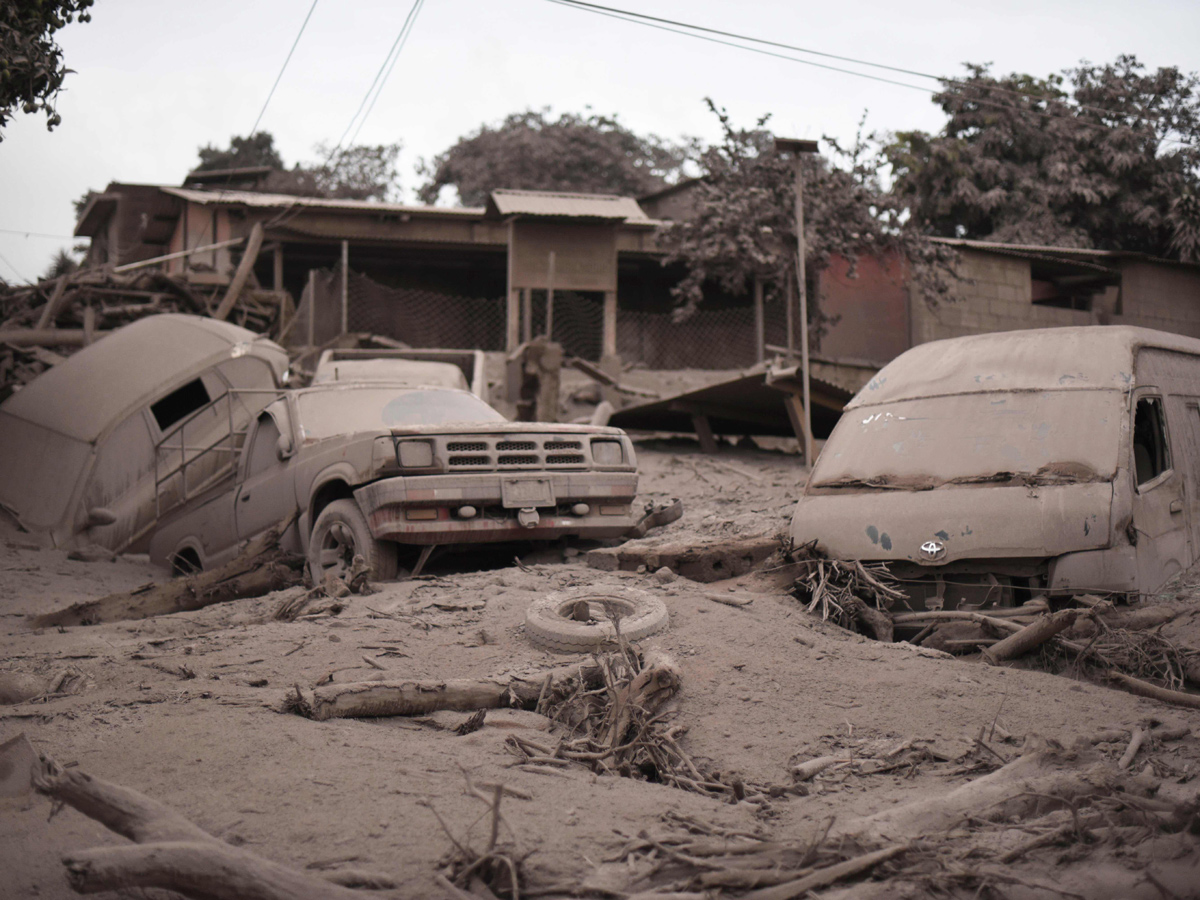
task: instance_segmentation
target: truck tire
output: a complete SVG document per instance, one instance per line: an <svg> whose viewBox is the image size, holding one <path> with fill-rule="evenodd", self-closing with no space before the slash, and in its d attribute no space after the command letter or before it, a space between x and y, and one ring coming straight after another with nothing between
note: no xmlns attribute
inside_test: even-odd
<svg viewBox="0 0 1200 900"><path fill-rule="evenodd" d="M629 641L637 641L666 629L669 621L668 611L662 600L640 591L629 589L618 595L606 595L577 591L555 592L533 602L527 610L525 622L527 634L532 642L547 649L565 652L589 652L615 639L614 627L607 614L606 608L618 610L621 634ZM590 622L573 619L573 612L582 601L590 607Z"/></svg>
<svg viewBox="0 0 1200 900"><path fill-rule="evenodd" d="M395 580L398 570L398 547L395 543L375 539L363 514L354 499L339 499L328 504L318 516L312 530L309 545L309 562L315 582L319 585L327 574L333 573L340 577L349 573L355 555L361 555L370 569L370 579L378 581Z"/></svg>

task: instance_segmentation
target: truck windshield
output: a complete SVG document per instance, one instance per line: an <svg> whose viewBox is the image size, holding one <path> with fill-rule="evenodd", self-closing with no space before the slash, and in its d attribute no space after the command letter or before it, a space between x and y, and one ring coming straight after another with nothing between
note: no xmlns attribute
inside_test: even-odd
<svg viewBox="0 0 1200 900"><path fill-rule="evenodd" d="M505 421L504 417L476 396L463 391L351 386L300 393L297 399L302 440L309 441L367 431L386 431L394 427Z"/></svg>
<svg viewBox="0 0 1200 900"><path fill-rule="evenodd" d="M1123 392L1107 390L1066 390L1062 391L978 393L916 399L847 410L821 452L810 483L815 487L877 487L881 489L927 489L949 484L984 482L1037 484L1112 480L1117 467L1121 425L1127 414Z"/></svg>

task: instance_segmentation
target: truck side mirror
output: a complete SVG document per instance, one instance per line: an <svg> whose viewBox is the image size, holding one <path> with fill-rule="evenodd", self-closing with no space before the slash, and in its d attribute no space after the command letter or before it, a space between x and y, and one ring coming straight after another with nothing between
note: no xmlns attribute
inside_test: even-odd
<svg viewBox="0 0 1200 900"><path fill-rule="evenodd" d="M292 445L289 436L281 434L277 441L276 448L278 459L282 461L290 457L293 453Z"/></svg>

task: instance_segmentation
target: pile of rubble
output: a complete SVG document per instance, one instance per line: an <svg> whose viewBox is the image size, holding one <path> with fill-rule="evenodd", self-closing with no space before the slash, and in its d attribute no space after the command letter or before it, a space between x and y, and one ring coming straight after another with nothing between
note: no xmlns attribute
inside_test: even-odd
<svg viewBox="0 0 1200 900"><path fill-rule="evenodd" d="M288 293L258 289L252 273L239 284L237 276L229 286L199 286L155 268L136 263L116 269L106 266L85 268L31 285L0 287L0 401L69 354L111 331L149 315L172 312L224 318L258 333L277 335L294 314L294 304Z"/></svg>

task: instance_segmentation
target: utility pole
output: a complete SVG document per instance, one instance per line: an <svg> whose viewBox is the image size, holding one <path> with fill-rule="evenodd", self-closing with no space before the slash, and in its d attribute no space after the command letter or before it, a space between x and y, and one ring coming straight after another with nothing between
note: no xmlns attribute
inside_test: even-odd
<svg viewBox="0 0 1200 900"><path fill-rule="evenodd" d="M795 178L795 215L797 239L797 282L801 331L801 351L804 459L809 468L813 465L813 449L811 409L809 343L806 280L806 252L804 230L803 197L803 153L818 153L818 142L809 140L775 138L775 152L793 154Z"/></svg>

